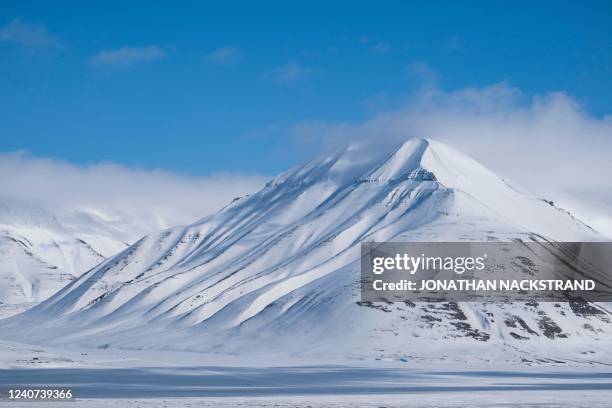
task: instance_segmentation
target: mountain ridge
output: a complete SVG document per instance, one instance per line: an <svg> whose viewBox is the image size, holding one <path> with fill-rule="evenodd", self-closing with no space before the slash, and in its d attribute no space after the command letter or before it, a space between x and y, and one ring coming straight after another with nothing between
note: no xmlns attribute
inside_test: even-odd
<svg viewBox="0 0 612 408"><path fill-rule="evenodd" d="M530 348L548 351L543 340L567 339L566 344L578 358L585 339L610 338L610 312L605 305L593 305L593 317L577 316L568 305L558 308L546 306L446 304L438 305L369 305L359 302L359 243L365 240L432 241L603 240L601 236L564 212L528 194L452 148L432 140L412 139L387 154L383 160L372 162L356 147L312 160L278 176L257 193L233 202L218 213L185 227L177 227L146 236L122 252L106 260L30 311L0 324L11 328L10 339L33 338L47 343L138 348L168 348L239 353L246 347L273 345L282 353L344 355L353 358L425 358L426 352L402 354L403 346L398 339L412 339L426 347L437 337L448 347L440 353L450 353L450 349L484 343L495 358L503 358L495 349L520 349L515 358L532 358ZM610 360L607 350L597 349L597 358ZM585 323L593 327L593 333L579 329Z"/></svg>
<svg viewBox="0 0 612 408"><path fill-rule="evenodd" d="M0 198L0 207L0 274L0 317L7 317L27 309L52 295L68 283L109 257L127 247L144 233L141 226L119 221L119 217L109 217L93 208L56 212L44 207L44 205L28 204L8 198Z"/></svg>

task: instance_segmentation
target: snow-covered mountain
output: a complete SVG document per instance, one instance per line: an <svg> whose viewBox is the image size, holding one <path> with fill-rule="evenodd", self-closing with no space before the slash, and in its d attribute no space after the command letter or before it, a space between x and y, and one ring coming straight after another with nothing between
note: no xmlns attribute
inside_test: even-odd
<svg viewBox="0 0 612 408"><path fill-rule="evenodd" d="M605 304L542 303L516 304L445 303L429 304L363 304L359 296L359 254L361 241L506 241L512 239L574 241L603 240L601 236L569 213L523 191L452 148L432 140L410 140L375 161L371 151L355 146L311 161L272 180L258 193L235 201L216 214L186 227L177 227L146 236L128 248L101 263L31 310L0 323L0 330L8 338L55 344L101 347L159 348L236 353L271 353L328 357L394 359L449 358L467 361L471 359L612 361L609 349L612 333L611 313Z"/></svg>
<svg viewBox="0 0 612 408"><path fill-rule="evenodd" d="M97 265L106 258L119 252L127 247L142 235L141 231L129 228L126 222L119 228L92 211L77 211L59 216L41 207L12 203L7 200L0 203L0 317L6 317L20 312L52 295L84 272Z"/></svg>

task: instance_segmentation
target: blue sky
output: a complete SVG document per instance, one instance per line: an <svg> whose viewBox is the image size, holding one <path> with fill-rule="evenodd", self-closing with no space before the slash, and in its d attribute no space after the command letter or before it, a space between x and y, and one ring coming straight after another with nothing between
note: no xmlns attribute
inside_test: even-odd
<svg viewBox="0 0 612 408"><path fill-rule="evenodd" d="M273 174L287 168L308 154L292 136L294 125L306 122L359 123L400 106L408 95L422 89L423 83L433 82L446 92L472 87L478 89L504 81L520 91L523 99L563 90L589 115L599 119L612 112L612 2L468 2L384 2L125 2L50 2L4 1L0 7L0 151L27 150L38 156L57 158L77 165L109 161L125 165L198 175L222 171Z"/></svg>

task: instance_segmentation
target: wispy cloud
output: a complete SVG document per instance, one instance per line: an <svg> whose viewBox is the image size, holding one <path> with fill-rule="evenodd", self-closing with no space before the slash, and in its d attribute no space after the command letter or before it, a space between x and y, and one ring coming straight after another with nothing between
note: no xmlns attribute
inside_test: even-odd
<svg viewBox="0 0 612 408"><path fill-rule="evenodd" d="M303 65L297 61L293 60L288 62L288 63L273 70L273 77L275 81L280 84L284 84L297 81L307 76L308 76L314 72L313 68Z"/></svg>
<svg viewBox="0 0 612 408"><path fill-rule="evenodd" d="M95 65L126 66L141 62L146 62L160 59L165 57L167 54L161 47L157 46L131 47L124 46L116 49L104 50L95 55L90 61Z"/></svg>
<svg viewBox="0 0 612 408"><path fill-rule="evenodd" d="M387 44L382 42L378 42L378 43L373 44L368 47L368 50L373 53L380 54L387 53L392 51L392 47L391 46Z"/></svg>
<svg viewBox="0 0 612 408"><path fill-rule="evenodd" d="M462 41L460 37L456 35L452 35L448 42L448 47L451 49L456 50L460 49L463 45Z"/></svg>
<svg viewBox="0 0 612 408"><path fill-rule="evenodd" d="M392 46L384 42L380 41L376 41L370 37L364 35L359 37L359 42L364 45L366 45L369 52L376 54L382 54L391 52L393 48Z"/></svg>
<svg viewBox="0 0 612 408"><path fill-rule="evenodd" d="M244 50L237 46L225 46L212 51L206 57L206 61L216 64L222 64L227 65L236 64L242 61L244 57Z"/></svg>
<svg viewBox="0 0 612 408"><path fill-rule="evenodd" d="M78 211L95 212L111 222L129 222L145 233L154 229L190 223L216 211L228 204L236 197L255 192L265 184L266 177L254 174L222 173L205 176L186 176L162 170L137 169L110 163L81 166L50 158L37 157L25 152L0 153L0 204L4 202L35 206L62 216Z"/></svg>
<svg viewBox="0 0 612 408"><path fill-rule="evenodd" d="M50 34L45 25L39 24L26 23L20 18L15 18L6 25L0 28L0 40L3 41L12 42L23 46L33 48L63 48L63 45L58 36Z"/></svg>
<svg viewBox="0 0 612 408"><path fill-rule="evenodd" d="M422 61L416 61L407 65L407 71L409 76L417 77L421 82L423 88L429 88L438 86L439 77L439 73L434 69L426 62Z"/></svg>

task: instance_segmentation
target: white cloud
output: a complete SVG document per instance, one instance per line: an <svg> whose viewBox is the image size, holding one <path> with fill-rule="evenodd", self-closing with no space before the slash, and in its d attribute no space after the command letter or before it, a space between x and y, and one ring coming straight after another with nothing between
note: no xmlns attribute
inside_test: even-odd
<svg viewBox="0 0 612 408"><path fill-rule="evenodd" d="M63 45L58 37L49 33L47 29L44 25L27 23L20 18L16 18L0 29L0 40L2 41L13 42L31 48L63 48Z"/></svg>
<svg viewBox="0 0 612 408"><path fill-rule="evenodd" d="M77 211L87 211L102 215L112 223L123 221L138 226L144 231L194 222L204 216L215 212L232 201L236 197L255 192L265 184L266 176L222 173L199 177L174 174L167 171L136 169L110 163L97 164L88 166L78 166L59 160L37 157L25 152L0 153L0 201L38 207L62 216Z"/></svg>
<svg viewBox="0 0 612 408"><path fill-rule="evenodd" d="M371 152L380 144L395 144L412 137L427 137L446 142L465 152L493 170L522 184L537 196L558 200L569 195L575 199L559 202L600 201L612 208L612 116L595 117L587 113L575 99L563 92L557 92L528 96L519 89L503 82L479 88L470 87L448 92L436 86L435 75L427 65L416 65L426 84L420 91L406 97L401 107L378 114L363 122L347 123L323 123L309 122L296 125L293 130L300 141L314 145L334 145L357 141L371 144ZM605 229L609 228L612 214L595 214L596 206L580 206L572 204L570 209L589 214L588 218L592 220L608 219Z"/></svg>
<svg viewBox="0 0 612 408"><path fill-rule="evenodd" d="M457 50L461 48L462 48L463 44L461 39L459 36L455 35L454 35L452 36L451 36L448 42L448 48L449 48L453 50Z"/></svg>
<svg viewBox="0 0 612 408"><path fill-rule="evenodd" d="M423 61L416 61L408 64L407 69L409 76L414 76L421 80L422 84L422 89L431 88L435 89L438 85L439 77L439 73L430 66L430 65Z"/></svg>
<svg viewBox="0 0 612 408"><path fill-rule="evenodd" d="M211 52L206 56L206 60L211 63L218 64L228 65L235 64L241 62L244 57L244 51L242 48L235 46L226 46L217 49Z"/></svg>
<svg viewBox="0 0 612 408"><path fill-rule="evenodd" d="M392 51L392 47L385 43L379 42L377 43L369 46L368 49L370 52L379 54L386 53Z"/></svg>
<svg viewBox="0 0 612 408"><path fill-rule="evenodd" d="M157 46L131 47L124 46L116 49L104 50L95 55L91 60L92 63L96 65L103 65L122 66L131 65L135 63L151 61L163 58L166 56L166 52L161 48Z"/></svg>
<svg viewBox="0 0 612 408"><path fill-rule="evenodd" d="M297 81L313 73L313 68L305 66L296 61L289 61L288 63L275 69L273 72L273 76L275 81L280 84L283 84Z"/></svg>
<svg viewBox="0 0 612 408"><path fill-rule="evenodd" d="M393 48L389 44L379 41L375 42L371 37L367 36L360 36L358 41L362 44L367 45L367 49L372 53L376 53L381 54L390 52Z"/></svg>

